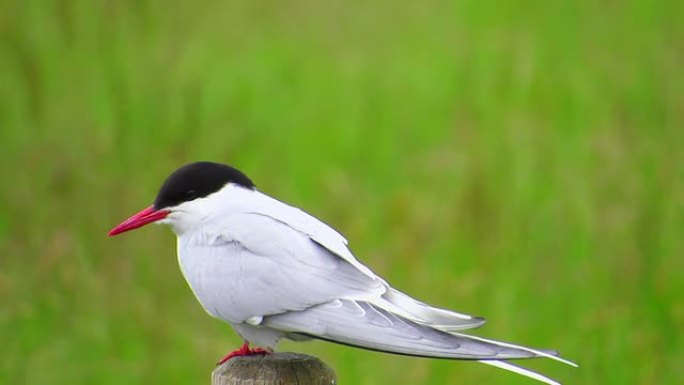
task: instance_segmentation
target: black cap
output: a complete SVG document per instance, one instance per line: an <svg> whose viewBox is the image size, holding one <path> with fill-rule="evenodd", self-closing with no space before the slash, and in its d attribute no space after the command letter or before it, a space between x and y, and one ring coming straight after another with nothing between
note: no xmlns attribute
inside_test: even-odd
<svg viewBox="0 0 684 385"><path fill-rule="evenodd" d="M218 191L228 183L232 183L245 188L251 189L255 189L255 186L249 178L237 169L227 165L211 162L202 161L188 164L174 171L165 181L159 191L154 203L154 208L157 210L167 207L175 206L184 202L204 197Z"/></svg>

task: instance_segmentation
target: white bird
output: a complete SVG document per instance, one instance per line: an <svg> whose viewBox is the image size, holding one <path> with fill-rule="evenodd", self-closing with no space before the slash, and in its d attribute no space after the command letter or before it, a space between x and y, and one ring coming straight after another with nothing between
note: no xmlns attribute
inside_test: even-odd
<svg viewBox="0 0 684 385"><path fill-rule="evenodd" d="M171 174L161 187L153 205L132 216L110 231L111 236L155 222L169 225L177 235L177 250L181 271L199 302L209 314L230 324L245 342L241 348L225 356L220 363L238 355L265 354L272 352L281 338L300 340L314 338L371 350L414 356L469 360L474 360L511 371L550 384L558 384L555 380L506 361L510 359L546 357L574 366L572 362L559 357L556 351L536 349L464 334L460 331L481 326L485 319L430 306L395 289L354 257L342 235L315 217L260 192L248 177L233 167L211 162L195 162L182 167ZM259 346L264 349L251 349L249 343Z"/></svg>

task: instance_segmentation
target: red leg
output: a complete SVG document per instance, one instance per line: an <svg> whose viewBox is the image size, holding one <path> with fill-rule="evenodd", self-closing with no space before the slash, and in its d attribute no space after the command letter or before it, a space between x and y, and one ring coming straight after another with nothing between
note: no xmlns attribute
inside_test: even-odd
<svg viewBox="0 0 684 385"><path fill-rule="evenodd" d="M241 356L260 355L271 354L272 352L268 350L260 348L256 348L252 349L249 346L249 342L245 341L243 345L238 349L229 353L221 359L218 363L219 366L232 358Z"/></svg>

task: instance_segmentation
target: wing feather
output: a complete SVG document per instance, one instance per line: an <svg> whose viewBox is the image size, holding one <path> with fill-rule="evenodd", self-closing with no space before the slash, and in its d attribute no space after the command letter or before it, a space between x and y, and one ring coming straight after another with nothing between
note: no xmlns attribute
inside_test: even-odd
<svg viewBox="0 0 684 385"><path fill-rule="evenodd" d="M387 289L384 294L375 301L377 305L414 321L432 325L445 331L456 331L479 327L486 321L482 318L456 312L449 310L436 308L419 301L393 288L383 279L377 275L373 271L356 259L348 247L348 243L344 236L323 222L301 210L285 204L263 194L264 200L259 199L259 204L250 207L250 213L267 217L279 222L288 227L308 236L310 240L342 259L368 277L383 282Z"/></svg>
<svg viewBox="0 0 684 385"><path fill-rule="evenodd" d="M387 291L384 281L368 276L349 263L314 242L305 234L269 217L242 212L223 220L221 229L213 233L204 232L196 234L194 238L185 238L185 242L179 245L179 257L182 271L199 301L211 315L238 324L252 317L301 310L339 298L376 298Z"/></svg>
<svg viewBox="0 0 684 385"><path fill-rule="evenodd" d="M540 356L534 352L507 345L501 345L494 341L475 340L465 335L455 335L409 320L385 310L368 302L349 300L337 300L297 312L292 312L266 317L261 325L292 333L299 333L317 338L374 350L400 354L430 357L460 359L503 359L530 358Z"/></svg>

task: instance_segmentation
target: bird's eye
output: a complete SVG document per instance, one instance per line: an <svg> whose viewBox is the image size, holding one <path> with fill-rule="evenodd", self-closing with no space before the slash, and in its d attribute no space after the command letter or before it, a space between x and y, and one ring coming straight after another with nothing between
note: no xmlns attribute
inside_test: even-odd
<svg viewBox="0 0 684 385"><path fill-rule="evenodd" d="M195 198L196 196L196 191L192 189L185 191L184 194L185 198Z"/></svg>

